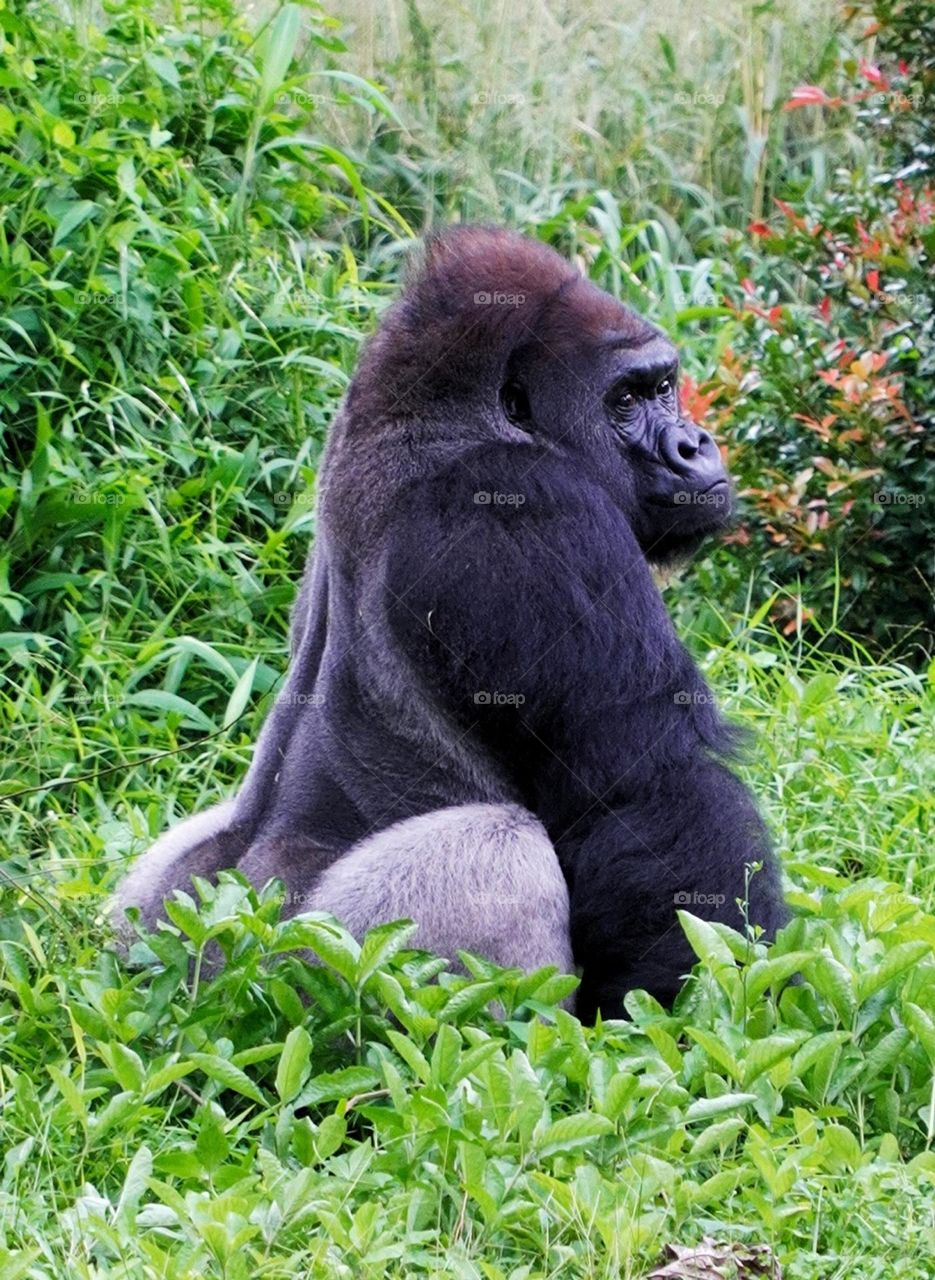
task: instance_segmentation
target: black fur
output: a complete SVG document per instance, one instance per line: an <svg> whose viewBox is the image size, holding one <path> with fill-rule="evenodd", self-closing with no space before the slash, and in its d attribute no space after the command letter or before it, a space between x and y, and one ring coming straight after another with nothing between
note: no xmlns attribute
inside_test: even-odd
<svg viewBox="0 0 935 1280"><path fill-rule="evenodd" d="M714 443L684 419L664 377L677 358L666 336L589 284L551 249L506 232L465 227L429 243L425 266L369 342L329 443L322 472L317 539L296 608L289 678L264 729L250 773L219 831L189 848L148 886L141 870L123 903L145 899L151 912L191 865L238 865L258 881L280 874L299 899L311 894L323 870L369 836L401 820L462 804L522 805L543 824L554 846L570 891L572 945L584 975L577 1008L583 1019L618 1014L625 991L639 985L668 1002L694 961L675 918L678 906L739 926L746 863L764 863L751 885L750 918L770 933L786 918L776 871L753 801L727 767L734 742L696 668L675 635L650 569L684 557L729 517L729 491ZM424 893L434 893L428 859Z"/></svg>

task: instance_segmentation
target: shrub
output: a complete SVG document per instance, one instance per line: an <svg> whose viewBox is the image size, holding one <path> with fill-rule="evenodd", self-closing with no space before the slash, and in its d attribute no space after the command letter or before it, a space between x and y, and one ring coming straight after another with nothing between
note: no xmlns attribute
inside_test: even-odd
<svg viewBox="0 0 935 1280"><path fill-rule="evenodd" d="M144 633L160 617L192 620L205 593L216 616L227 608L260 615L289 598L290 545L271 529L309 514L290 505L291 493L312 483L318 443L373 305L352 264L329 237L354 204L365 222L377 208L349 159L315 134L317 103L332 80L324 60L341 49L318 8L280 7L256 34L227 0L201 0L175 23L138 0L106 5L103 29L64 19L58 5L42 3L3 13L6 61L0 98L2 242L0 249L0 409L0 528L8 547L0 566L0 602L10 622L61 638L68 613L90 618L107 609L141 613ZM364 81L346 75L344 83L373 109L386 104ZM260 547L259 565L237 557L241 538ZM225 543L227 563L213 578L209 566Z"/></svg>
<svg viewBox="0 0 935 1280"><path fill-rule="evenodd" d="M932 70L896 57L890 31L884 70L867 60L852 68L856 81L849 99L831 98L816 86L799 86L787 105L810 110L849 111L877 135L881 156L892 161L891 171L869 167L837 172L827 193L792 192L768 220L751 223L748 238L733 246L721 279L736 322L716 374L698 390L689 387L693 408L721 427L748 504L748 517L734 537L742 567L781 588L774 616L788 631L816 621L821 632L839 625L877 646L927 652L932 648L930 550L935 540L935 458L930 387L935 368L935 200L923 103Z"/></svg>

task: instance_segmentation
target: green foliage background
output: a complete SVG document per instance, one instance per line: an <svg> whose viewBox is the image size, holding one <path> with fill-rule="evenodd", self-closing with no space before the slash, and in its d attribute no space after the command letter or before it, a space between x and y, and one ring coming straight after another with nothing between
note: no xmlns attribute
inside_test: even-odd
<svg viewBox="0 0 935 1280"><path fill-rule="evenodd" d="M647 1275L671 1245L715 1238L725 1251L766 1244L792 1280L928 1276L935 1251L935 876L931 862L932 636L932 57L922 4L891 0L851 13L815 0L710 6L687 23L683 11L533 4L526 18L403 0L376 10L345 0L340 24L316 5L270 6L254 19L221 0L158 9L128 0L71 11L39 0L0 7L0 716L6 745L0 780L0 1275L14 1277L452 1276L482 1280ZM747 503L734 541L708 554L667 597L729 713L758 731L747 773L773 828L797 918L774 947L684 916L700 964L671 1015L634 992L628 1021L587 1030L557 1006L571 979L499 973L477 958L464 979L408 948L405 925L377 930L361 948L336 925L280 923L277 885L248 887L232 876L170 906L174 930L140 945L131 971L111 953L103 903L128 860L173 820L224 795L239 780L284 663L288 610L313 529L316 462L329 419L417 231L459 216L505 221L556 244L606 287L671 329L684 348L687 404L724 438ZM782 111L798 85L821 87L828 103ZM220 979L202 978L200 957L210 942L228 957ZM286 953L298 945L320 956L315 968Z"/></svg>

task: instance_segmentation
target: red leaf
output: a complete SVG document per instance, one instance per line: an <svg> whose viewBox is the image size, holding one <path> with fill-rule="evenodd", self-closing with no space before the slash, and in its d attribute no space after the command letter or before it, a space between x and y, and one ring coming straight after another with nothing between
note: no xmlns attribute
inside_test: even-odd
<svg viewBox="0 0 935 1280"><path fill-rule="evenodd" d="M781 109L785 111L810 105L830 106L839 104L841 99L831 99L823 88L817 85L801 84L794 89L790 97Z"/></svg>
<svg viewBox="0 0 935 1280"><path fill-rule="evenodd" d="M760 237L765 237L773 234L767 224L761 221L753 221L748 224L748 231L754 235Z"/></svg>
<svg viewBox="0 0 935 1280"><path fill-rule="evenodd" d="M826 295L817 308L817 312L822 321L825 322L829 321L831 310L831 302L830 297Z"/></svg>
<svg viewBox="0 0 935 1280"><path fill-rule="evenodd" d="M867 270L866 277L866 282L869 289L873 292L878 291L879 281L879 271L875 269Z"/></svg>
<svg viewBox="0 0 935 1280"><path fill-rule="evenodd" d="M861 60L859 67L860 72L868 81L882 89L888 88L888 83L880 69L875 65L870 63L865 60Z"/></svg>
<svg viewBox="0 0 935 1280"><path fill-rule="evenodd" d="M806 229L806 223L804 218L795 212L795 211L789 203L774 197L774 202L789 221L798 229L802 230Z"/></svg>

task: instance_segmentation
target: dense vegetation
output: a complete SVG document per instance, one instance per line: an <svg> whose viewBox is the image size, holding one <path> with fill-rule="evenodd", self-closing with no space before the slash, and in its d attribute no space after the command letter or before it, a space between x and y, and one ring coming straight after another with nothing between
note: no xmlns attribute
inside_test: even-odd
<svg viewBox="0 0 935 1280"><path fill-rule="evenodd" d="M476 20L430 0L386 5L386 23L347 0L343 27L315 5L270 7L259 24L222 0L157 10L138 0L72 13L41 0L0 10L5 55L0 76L0 718L8 746L0 777L0 1275L6 1277L528 1277L643 1276L668 1261L667 1247L714 1240L716 1275L771 1275L774 1258L792 1280L924 1277L935 1268L935 871L931 862L933 441L934 62L921 2L890 0L846 13L818 0L719 7L687 30L684 8L621 16L589 3ZM556 1006L571 980L500 973L476 960L470 981L407 949L405 926L387 926L359 948L336 925L279 923L279 888L226 883L171 907L175 930L139 947L143 969L126 969L109 949L103 905L125 862L173 819L222 795L239 779L284 663L288 609L311 534L317 453L362 341L394 287L410 233L457 216L509 221L575 254L594 278L671 329L685 348L687 402L726 442L746 500L739 529L668 593L674 611L731 715L757 731L747 773L773 828L797 918L774 947L683 917L700 965L671 1015L634 992L628 1021L587 1030ZM188 963L213 938L229 956L223 976L208 983ZM313 969L285 953L301 944L325 962Z"/></svg>

